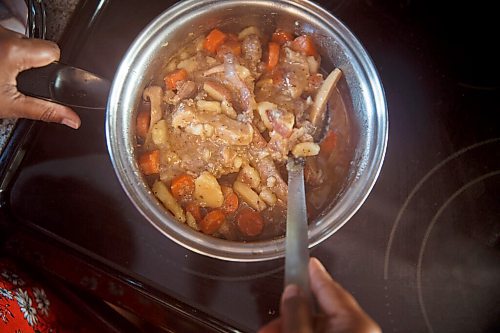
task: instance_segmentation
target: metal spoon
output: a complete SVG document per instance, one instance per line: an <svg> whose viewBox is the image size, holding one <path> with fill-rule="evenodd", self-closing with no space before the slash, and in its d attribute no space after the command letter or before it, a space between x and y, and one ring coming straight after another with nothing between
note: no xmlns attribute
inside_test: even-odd
<svg viewBox="0 0 500 333"><path fill-rule="evenodd" d="M308 235L307 212L305 199L304 168L305 160L302 158L296 158L290 157L287 162L288 180L288 193L287 216L286 238L285 271L285 285L294 284L298 286L304 295L310 295L309 288L308 261L309 256L308 241Z"/></svg>
<svg viewBox="0 0 500 333"><path fill-rule="evenodd" d="M297 285L301 292L301 296L309 300L309 311L312 315L312 300L310 296L310 290L308 266L309 259L308 236L308 228L307 211L305 198L304 169L305 162L304 158L297 158L290 156L287 163L288 179L288 190L287 221L285 247L285 286L292 284ZM325 80L323 85L317 93L311 116L312 123L316 128L314 135L314 142L321 142L325 136L330 122L329 116L330 114L327 110L327 104L341 76L341 70L335 69ZM295 318L301 314L297 314L297 316L289 316L289 318Z"/></svg>

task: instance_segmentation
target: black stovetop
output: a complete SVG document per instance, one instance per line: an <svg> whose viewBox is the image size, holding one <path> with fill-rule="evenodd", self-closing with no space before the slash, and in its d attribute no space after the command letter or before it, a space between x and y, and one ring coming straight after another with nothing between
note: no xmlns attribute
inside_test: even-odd
<svg viewBox="0 0 500 333"><path fill-rule="evenodd" d="M500 264L500 126L498 122L500 87L497 62L498 52L490 48L498 30L489 9L455 4L453 10L407 1L340 1L317 1L344 22L363 43L379 71L387 97L390 124L388 150L381 174L370 196L357 214L339 231L311 251L358 300L386 332L492 332L500 330ZM158 297L176 300L203 314L205 320L222 323L217 329L235 329L251 332L278 315L278 303L283 281L283 260L255 263L232 263L204 257L183 248L163 236L137 212L122 190L115 176L105 145L104 113L79 110L83 125L77 132L54 124L37 124L25 146L28 150L10 189L10 198L6 205L12 225L21 225L69 248L76 252L118 272L124 281ZM63 61L111 79L123 54L137 33L154 17L171 5L174 1L149 0L147 4L130 0L82 1L61 45ZM141 307L119 298L117 303L133 311ZM105 291L89 288L86 280L86 288L105 298Z"/></svg>

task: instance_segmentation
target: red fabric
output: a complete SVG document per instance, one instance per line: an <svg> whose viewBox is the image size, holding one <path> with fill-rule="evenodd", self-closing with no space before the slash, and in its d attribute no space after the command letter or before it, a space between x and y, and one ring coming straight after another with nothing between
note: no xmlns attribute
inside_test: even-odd
<svg viewBox="0 0 500 333"><path fill-rule="evenodd" d="M25 333L58 333L81 332L95 332L95 330L90 329L84 319L74 310L50 290L31 278L26 274L20 271L12 262L0 258L0 332Z"/></svg>

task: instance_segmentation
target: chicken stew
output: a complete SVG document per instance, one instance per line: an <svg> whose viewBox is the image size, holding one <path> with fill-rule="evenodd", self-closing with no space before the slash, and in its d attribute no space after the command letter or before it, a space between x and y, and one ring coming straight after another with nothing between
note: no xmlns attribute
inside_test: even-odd
<svg viewBox="0 0 500 333"><path fill-rule="evenodd" d="M341 188L351 159L350 126L342 97L336 86L342 74L337 68L325 76L321 69L321 60L312 37L307 35L295 36L286 31L277 30L268 37L256 27L252 26L235 33L215 29L184 46L171 58L167 60L161 74L146 87L136 116L137 162L155 196L177 220L200 232L217 237L237 241L262 240L281 236L285 233L287 194L285 163L290 156L306 158L305 176L308 210L311 221L327 208ZM317 134L331 116L333 120L322 136Z"/></svg>

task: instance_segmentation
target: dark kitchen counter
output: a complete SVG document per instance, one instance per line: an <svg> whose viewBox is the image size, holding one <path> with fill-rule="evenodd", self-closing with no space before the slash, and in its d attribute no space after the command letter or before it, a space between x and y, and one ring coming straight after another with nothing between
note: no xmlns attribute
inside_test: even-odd
<svg viewBox="0 0 500 333"><path fill-rule="evenodd" d="M46 6L47 16L47 39L57 42L59 41L64 31L67 27L74 12L78 3L81 0L44 0Z"/></svg>

